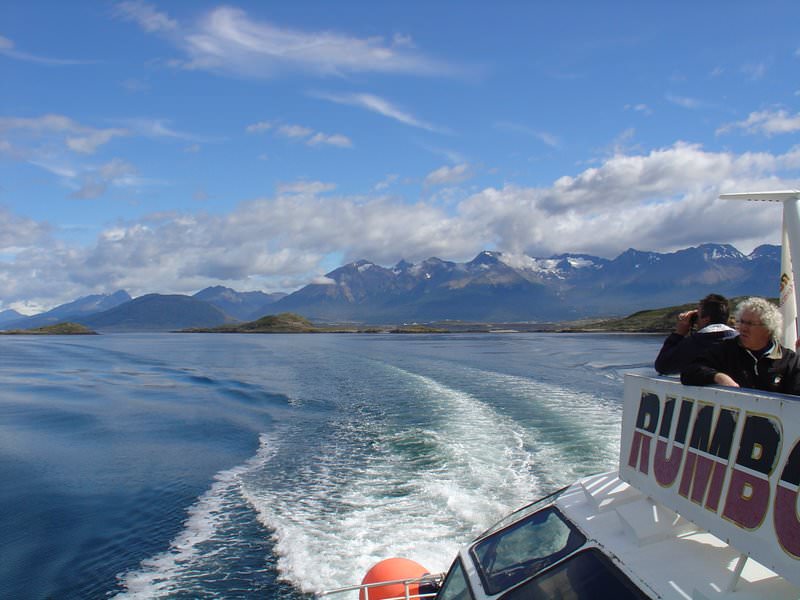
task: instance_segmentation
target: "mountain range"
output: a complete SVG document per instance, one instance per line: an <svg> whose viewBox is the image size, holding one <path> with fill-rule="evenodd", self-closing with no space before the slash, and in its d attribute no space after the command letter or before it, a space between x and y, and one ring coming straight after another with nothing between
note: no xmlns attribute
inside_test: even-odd
<svg viewBox="0 0 800 600"><path fill-rule="evenodd" d="M395 323L451 320L494 323L559 321L621 315L644 309L693 302L713 291L730 297L743 295L776 296L780 265L780 246L762 245L746 256L730 245L705 244L671 253L646 252L630 249L611 260L584 254L564 254L543 259L483 250L470 262L460 263L430 258L414 265L404 260L389 268L362 259L330 271L325 277L288 295L237 291L221 286L207 288L191 296L151 294L134 299L122 290L110 295L88 296L32 317L0 319L0 329L21 329L44 326L63 321L74 321L100 331L152 331L215 326L257 319L267 314L294 312L317 322Z"/></svg>

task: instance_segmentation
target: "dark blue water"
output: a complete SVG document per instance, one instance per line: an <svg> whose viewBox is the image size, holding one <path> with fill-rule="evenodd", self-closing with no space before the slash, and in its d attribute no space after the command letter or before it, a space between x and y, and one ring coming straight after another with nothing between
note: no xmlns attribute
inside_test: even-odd
<svg viewBox="0 0 800 600"><path fill-rule="evenodd" d="M648 372L661 340L648 336L545 334L460 335L211 335L143 334L81 337L0 337L0 594L2 598L105 598L111 596L150 598L302 598L309 593L356 582L375 561L393 555L408 556L434 571L446 569L456 549L507 511L582 475L613 468L617 458L623 372Z"/></svg>

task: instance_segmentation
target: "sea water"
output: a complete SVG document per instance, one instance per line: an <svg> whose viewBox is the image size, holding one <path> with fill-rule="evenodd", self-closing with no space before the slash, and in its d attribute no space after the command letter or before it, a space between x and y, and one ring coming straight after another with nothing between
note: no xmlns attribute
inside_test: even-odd
<svg viewBox="0 0 800 600"><path fill-rule="evenodd" d="M650 373L661 339L653 336L537 333L425 335L341 334L256 335L154 334L46 337L0 336L0 598L304 598L315 592L359 582L368 568L382 558L404 555L434 572L446 571L457 549L506 513L587 474L616 468L624 372Z"/></svg>

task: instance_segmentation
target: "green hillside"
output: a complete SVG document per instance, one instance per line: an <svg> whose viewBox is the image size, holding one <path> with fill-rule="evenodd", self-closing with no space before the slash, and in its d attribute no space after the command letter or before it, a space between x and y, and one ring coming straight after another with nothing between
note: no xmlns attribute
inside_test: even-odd
<svg viewBox="0 0 800 600"><path fill-rule="evenodd" d="M679 313L697 308L697 303L690 303L681 305L640 311L623 318L584 322L579 325L565 327L561 331L586 332L627 332L650 333L668 333L674 329ZM730 298L731 314L732 315L738 303L746 298L745 296ZM771 301L777 304L777 299L772 297Z"/></svg>

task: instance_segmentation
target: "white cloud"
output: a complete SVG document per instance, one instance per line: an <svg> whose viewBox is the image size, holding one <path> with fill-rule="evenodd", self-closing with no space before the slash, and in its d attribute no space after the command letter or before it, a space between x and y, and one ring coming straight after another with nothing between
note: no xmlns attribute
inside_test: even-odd
<svg viewBox="0 0 800 600"><path fill-rule="evenodd" d="M77 199L95 199L105 194L110 186L127 186L135 183L136 169L128 163L117 158L108 163L87 171L83 174L80 188L70 196Z"/></svg>
<svg viewBox="0 0 800 600"><path fill-rule="evenodd" d="M51 231L51 227L44 223L40 223L32 219L14 214L0 205L0 253L19 252L23 249L46 240Z"/></svg>
<svg viewBox="0 0 800 600"><path fill-rule="evenodd" d="M38 138L57 139L72 151L84 154L92 154L101 146L107 143L115 137L130 135L128 130L119 128L99 129L82 125L66 116L55 114L49 114L32 118L12 117L0 117L0 131L23 138L23 143L33 146L33 140Z"/></svg>
<svg viewBox="0 0 800 600"><path fill-rule="evenodd" d="M28 162L33 165L66 179L71 179L77 177L80 171L67 165L59 164L44 160L31 159Z"/></svg>
<svg viewBox="0 0 800 600"><path fill-rule="evenodd" d="M562 177L547 189L508 187L486 190L462 203L460 209L463 217L484 223L497 247L515 252L527 251L541 256L556 252L586 252L612 257L628 247L650 250L670 250L705 241L723 241L744 246L767 239L775 243L779 229L780 211L728 203L716 199L720 192L754 189L770 189L796 186L774 176L778 172L797 169L800 159L796 150L783 155L710 153L697 146L682 143L644 155L616 155L599 167L588 169L574 177Z"/></svg>
<svg viewBox="0 0 800 600"><path fill-rule="evenodd" d="M313 129L304 126L296 125L281 125L277 130L278 134L284 137L291 138L304 138L310 136L314 133Z"/></svg>
<svg viewBox="0 0 800 600"><path fill-rule="evenodd" d="M123 119L123 124L130 130L143 137L159 139L163 138L202 142L206 142L210 140L197 135L176 130L171 127L171 121L166 119L142 118Z"/></svg>
<svg viewBox="0 0 800 600"><path fill-rule="evenodd" d="M336 189L336 185L331 183L327 183L316 181L299 181L290 183L284 183L278 186L277 191L278 195L291 194L315 195L327 192Z"/></svg>
<svg viewBox="0 0 800 600"><path fill-rule="evenodd" d="M343 148L351 148L353 144L349 137L342 134L329 134L316 131L309 127L293 124L283 124L274 129L277 136L296 140L303 139L308 146L333 146ZM261 129L261 124L256 124L255 127L254 131Z"/></svg>
<svg viewBox="0 0 800 600"><path fill-rule="evenodd" d="M642 154L616 154L599 165L538 188L511 186L488 188L445 207L429 200L412 203L389 196L332 196L333 184L316 181L298 181L281 186L275 195L241 204L227 214L187 213L156 214L109 227L91 248L72 246L52 240L46 225L7 213L0 215L0 247L17 249L11 259L0 263L0 296L5 304L24 301L50 305L90 293L126 288L133 296L148 292L187 293L221 282L239 289L274 289L284 281L309 283L332 253L342 257L342 264L362 257L387 266L404 257L414 262L433 256L464 261L486 248L541 257L562 252L584 252L612 258L629 247L645 250L668 251L709 241L730 243L747 252L757 243L778 243L781 209L764 203L736 203L717 200L720 192L800 187L799 181L782 177L781 173L796 173L800 165L800 146L784 154L709 152L697 145L679 143ZM123 163L109 163L96 170L97 185L113 185L135 176L130 166ZM442 171L443 180L459 170Z"/></svg>
<svg viewBox="0 0 800 600"><path fill-rule="evenodd" d="M374 185L374 191L382 191L387 189L396 183L399 179L399 174L389 174L381 181Z"/></svg>
<svg viewBox="0 0 800 600"><path fill-rule="evenodd" d="M349 148L353 146L352 141L346 136L339 134L332 134L316 133L307 142L309 146L329 145L346 148Z"/></svg>
<svg viewBox="0 0 800 600"><path fill-rule="evenodd" d="M184 28L164 14L143 3L134 2L121 4L117 15L138 23L147 31L164 33L184 50L188 58L174 63L188 69L200 69L251 77L272 77L284 72L290 73L300 71L323 76L342 76L353 73L395 73L430 76L456 73L456 68L426 57L415 49L409 37L396 36L388 42L380 37L361 38L332 31L306 31L278 26L269 22L251 19L244 10L228 6L217 7L204 15L193 28Z"/></svg>
<svg viewBox="0 0 800 600"><path fill-rule="evenodd" d="M175 30L178 26L177 22L169 17L166 13L160 12L153 6L147 3L139 1L127 1L116 4L115 11L116 16L122 19L132 21L138 23L146 32L166 32Z"/></svg>
<svg viewBox="0 0 800 600"><path fill-rule="evenodd" d="M426 185L439 185L460 183L469 179L473 176L469 165L465 163L453 166L443 166L430 173L426 176L424 181Z"/></svg>
<svg viewBox="0 0 800 600"><path fill-rule="evenodd" d="M411 126L434 132L443 133L447 133L446 129L438 127L417 118L405 111L395 106L387 100L378 96L366 93L350 94L337 94L317 93L316 97L341 104L360 107Z"/></svg>
<svg viewBox="0 0 800 600"><path fill-rule="evenodd" d="M87 135L72 137L67 137L66 142L67 146L73 151L85 154L93 154L99 146L106 144L114 137L128 135L127 131L123 129L106 129L104 130L98 130L91 132Z"/></svg>
<svg viewBox="0 0 800 600"><path fill-rule="evenodd" d="M727 133L736 129L740 129L752 134L762 134L769 136L794 132L800 130L800 113L792 115L783 109L769 110L752 112L745 120L724 125L717 130L717 134Z"/></svg>
<svg viewBox="0 0 800 600"><path fill-rule="evenodd" d="M625 110L630 110L644 114L648 116L653 114L652 110L647 104L641 103L636 104L626 104L624 107Z"/></svg>
<svg viewBox="0 0 800 600"><path fill-rule="evenodd" d="M7 56L14 59L29 62L50 66L59 66L82 65L95 64L99 61L93 60L80 60L55 58L37 55L17 50L14 42L10 39L0 35L0 54Z"/></svg>
<svg viewBox="0 0 800 600"><path fill-rule="evenodd" d="M694 98L671 94L667 94L666 98L668 102L687 109L694 110L702 108L707 105L703 102Z"/></svg>
<svg viewBox="0 0 800 600"><path fill-rule="evenodd" d="M261 121L256 123L251 124L246 127L246 133L252 134L265 132L273 127L272 123L265 121Z"/></svg>
<svg viewBox="0 0 800 600"><path fill-rule="evenodd" d="M313 279L309 282L318 285L337 285L335 280L325 276L320 276Z"/></svg>

